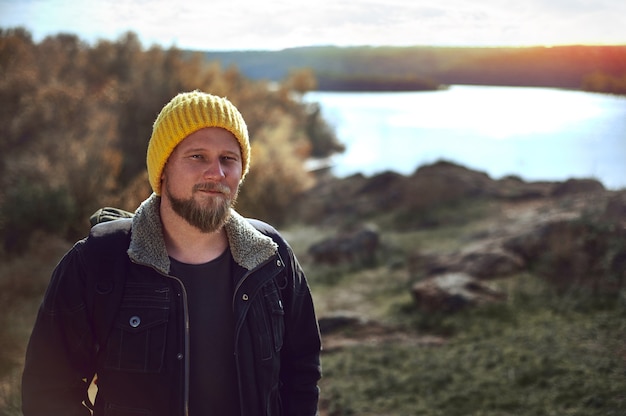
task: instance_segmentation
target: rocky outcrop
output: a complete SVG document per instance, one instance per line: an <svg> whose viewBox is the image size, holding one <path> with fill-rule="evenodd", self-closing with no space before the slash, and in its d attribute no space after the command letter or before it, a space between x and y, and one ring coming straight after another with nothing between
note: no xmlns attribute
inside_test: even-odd
<svg viewBox="0 0 626 416"><path fill-rule="evenodd" d="M409 227L436 226L428 216L423 214L429 210L471 198L491 198L503 201L522 201L604 191L604 186L594 179L573 179L563 183L553 182L526 182L517 177L510 176L496 181L483 172L472 170L450 162L440 161L417 169L413 174L407 176L388 171L369 177L359 174L342 179L324 180L301 197L298 204L298 218L306 222L324 225L336 226L348 223L362 222L379 215L391 213L399 218L398 227Z"/></svg>
<svg viewBox="0 0 626 416"><path fill-rule="evenodd" d="M626 282L626 229L607 222L584 218L566 221L556 221L541 225L509 239L503 243L503 248L522 257L528 268L551 282L560 290L566 290L573 287L588 287L596 291L617 292Z"/></svg>
<svg viewBox="0 0 626 416"><path fill-rule="evenodd" d="M446 252L417 249L408 256L408 270L411 281L416 282L411 291L418 307L425 310L456 311L473 305L500 300L504 297L490 286L488 280L503 278L528 271L544 278L560 290L582 287L598 291L618 291L626 282L626 191L619 192L607 191L601 183L593 179L571 179L564 182L526 182L515 176L494 180L484 173L443 161L418 168L412 175L405 176L392 172L385 172L370 178L360 175L322 182L301 199L302 218L317 224L342 228L345 224L364 223L371 219L385 219L385 228L398 230L428 228L449 224L450 217L441 217L440 213L447 210L457 217L464 215L463 208L467 202L480 201L498 205L493 219L484 220L490 226L468 237L462 248ZM381 236L369 230L358 230L352 233L340 233L310 247L309 253L315 262L321 264L363 264L377 258L381 249Z"/></svg>
<svg viewBox="0 0 626 416"><path fill-rule="evenodd" d="M308 253L316 264L327 264L331 265L348 264L355 266L370 266L375 264L380 246L380 237L378 231L373 226L363 226L351 232L341 232L336 235L316 243L309 248Z"/></svg>
<svg viewBox="0 0 626 416"><path fill-rule="evenodd" d="M498 228L496 232L478 236L476 241L469 243L461 250L449 253L426 253L418 250L409 257L408 266L411 279L417 282L411 290L419 309L453 311L485 301L500 299L483 286L486 279L503 278L524 271L529 271L543 278L560 291L583 289L599 293L618 293L626 284L626 191L593 198L583 198L587 203L572 200L567 204L560 203L551 211L546 207L527 218L519 218ZM588 210L580 210L586 203Z"/></svg>
<svg viewBox="0 0 626 416"><path fill-rule="evenodd" d="M587 194L602 191L604 190L604 187L599 181L591 179L570 179L562 183L559 183L555 185L552 191L552 195L558 197L567 195L578 194Z"/></svg>

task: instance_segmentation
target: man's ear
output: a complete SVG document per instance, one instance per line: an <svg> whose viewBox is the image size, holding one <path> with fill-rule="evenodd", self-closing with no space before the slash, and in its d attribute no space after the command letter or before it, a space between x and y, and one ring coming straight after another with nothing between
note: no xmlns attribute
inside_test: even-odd
<svg viewBox="0 0 626 416"><path fill-rule="evenodd" d="M166 180L165 167L164 168L162 172L160 177L159 186L161 190L163 189L163 185Z"/></svg>

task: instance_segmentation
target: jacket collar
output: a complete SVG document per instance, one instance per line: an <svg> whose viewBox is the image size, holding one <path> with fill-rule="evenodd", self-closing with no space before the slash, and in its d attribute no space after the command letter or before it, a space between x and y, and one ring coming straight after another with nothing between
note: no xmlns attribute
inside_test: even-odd
<svg viewBox="0 0 626 416"><path fill-rule="evenodd" d="M169 274L170 262L164 242L162 226L159 211L160 197L153 194L141 204L133 217L131 239L128 254L133 261L150 266L165 274ZM225 225L225 229L228 237L231 253L236 263L248 270L252 270L276 254L278 246L271 238L263 234L253 227L248 221L231 208L230 216Z"/></svg>

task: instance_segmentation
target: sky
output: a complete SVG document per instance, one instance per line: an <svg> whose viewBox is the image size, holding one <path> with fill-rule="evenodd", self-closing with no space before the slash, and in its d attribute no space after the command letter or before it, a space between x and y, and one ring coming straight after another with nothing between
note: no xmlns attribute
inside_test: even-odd
<svg viewBox="0 0 626 416"><path fill-rule="evenodd" d="M172 46L185 49L206 50L278 50L292 47L325 45L346 46L550 46L569 44L626 44L626 0L333 0L183 0L178 2L171 0L0 0L0 28L26 27L37 42L49 34L71 33L92 44L100 39L116 40L128 31L136 33L144 46L160 45L165 48Z"/></svg>

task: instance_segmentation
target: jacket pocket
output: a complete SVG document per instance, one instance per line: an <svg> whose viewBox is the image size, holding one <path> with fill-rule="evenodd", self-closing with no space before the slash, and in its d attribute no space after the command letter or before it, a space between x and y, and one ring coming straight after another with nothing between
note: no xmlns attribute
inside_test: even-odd
<svg viewBox="0 0 626 416"><path fill-rule="evenodd" d="M169 311L170 292L168 287L155 287L154 285L138 283L126 283L125 292L108 341L104 363L104 367L113 370L147 373L161 372L165 352Z"/></svg>
<svg viewBox="0 0 626 416"><path fill-rule="evenodd" d="M283 343L285 325L284 322L284 311L279 291L274 282L272 280L262 288L260 297L253 303L254 319L257 324L257 339L259 343L259 348L260 358L263 360L271 359L273 355L281 350Z"/></svg>
<svg viewBox="0 0 626 416"><path fill-rule="evenodd" d="M273 343L274 351L278 353L282 348L285 328L284 319L285 314L281 298L280 297L280 293L276 286L272 284L272 289L266 294L265 299L270 316L271 330L272 328Z"/></svg>

